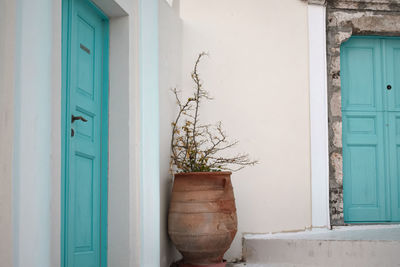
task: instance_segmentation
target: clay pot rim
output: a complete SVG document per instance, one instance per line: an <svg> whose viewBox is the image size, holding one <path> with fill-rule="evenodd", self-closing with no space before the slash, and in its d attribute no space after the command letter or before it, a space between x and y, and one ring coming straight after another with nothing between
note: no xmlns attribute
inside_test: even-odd
<svg viewBox="0 0 400 267"><path fill-rule="evenodd" d="M230 175L233 173L229 171L218 171L216 172L185 172L175 173L174 176L184 176L191 175L195 176L206 175L212 175L216 176L223 175Z"/></svg>

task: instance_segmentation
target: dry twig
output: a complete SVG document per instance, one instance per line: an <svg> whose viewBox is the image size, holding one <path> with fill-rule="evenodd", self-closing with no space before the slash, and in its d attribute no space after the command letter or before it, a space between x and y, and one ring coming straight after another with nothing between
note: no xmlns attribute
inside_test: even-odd
<svg viewBox="0 0 400 267"><path fill-rule="evenodd" d="M254 165L259 162L250 159L248 154L238 154L232 157L228 157L216 156L221 152L234 146L239 142L235 141L229 141L224 131L223 131L221 122L215 125L205 124L200 124L199 120L200 116L200 103L204 100L212 100L207 91L203 89L203 85L198 72L198 66L202 58L207 55L204 51L198 55L191 77L195 84L195 93L184 101L181 98L180 92L175 88L172 90L175 96L179 110L178 115L172 125L171 152L171 171L194 172L218 171L225 170L236 171L248 166Z"/></svg>

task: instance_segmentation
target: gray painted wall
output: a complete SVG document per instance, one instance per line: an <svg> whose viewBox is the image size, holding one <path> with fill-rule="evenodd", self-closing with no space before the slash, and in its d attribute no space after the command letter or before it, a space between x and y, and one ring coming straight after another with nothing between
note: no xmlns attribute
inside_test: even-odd
<svg viewBox="0 0 400 267"><path fill-rule="evenodd" d="M15 15L15 1L11 0L2 0L0 3L0 132L0 223L0 267L7 267L12 266L12 251L13 246L12 235L13 231L12 222L12 169L13 147L14 107L13 102L14 92L14 59L15 31L14 27Z"/></svg>

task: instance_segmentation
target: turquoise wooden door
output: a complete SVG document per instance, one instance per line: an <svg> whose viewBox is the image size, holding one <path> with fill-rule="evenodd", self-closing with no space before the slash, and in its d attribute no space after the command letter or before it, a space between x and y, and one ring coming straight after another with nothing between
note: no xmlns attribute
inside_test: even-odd
<svg viewBox="0 0 400 267"><path fill-rule="evenodd" d="M387 84L391 85L392 89L386 91L388 100L388 131L389 169L389 177L390 177L388 189L388 200L391 206L389 219L392 221L400 222L400 145L400 39L384 39L386 64L385 79Z"/></svg>
<svg viewBox="0 0 400 267"><path fill-rule="evenodd" d="M66 0L64 4L67 9L63 15L67 17L63 30L68 32L63 34L63 47L65 54L63 65L65 72L65 90L64 135L65 149L64 168L63 229L63 267L93 267L106 266L106 243L107 185L107 111L107 42L108 38L107 21L104 15L90 2L86 0Z"/></svg>
<svg viewBox="0 0 400 267"><path fill-rule="evenodd" d="M400 48L400 39L369 37L353 37L341 46L341 72L342 106L343 158L343 178L344 220L348 223L389 222L400 221L399 212L399 183L400 171L398 167L400 163L400 136L400 119L400 91L400 51L396 47Z"/></svg>

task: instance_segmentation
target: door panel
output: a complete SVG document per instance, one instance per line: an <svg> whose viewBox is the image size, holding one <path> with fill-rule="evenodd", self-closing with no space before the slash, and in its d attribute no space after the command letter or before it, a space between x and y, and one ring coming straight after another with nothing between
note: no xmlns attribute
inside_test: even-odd
<svg viewBox="0 0 400 267"><path fill-rule="evenodd" d="M102 195L102 186L106 186L102 181L102 164L108 164L101 161L102 145L102 98L106 97L103 92L104 76L104 58L108 56L104 45L106 37L106 21L93 4L85 0L70 0L69 35L69 70L66 107L66 137L67 141L66 158L65 198L64 267L93 267L106 266L106 262L101 260L101 234L102 230L101 215L107 207L101 205Z"/></svg>
<svg viewBox="0 0 400 267"><path fill-rule="evenodd" d="M384 42L384 49L386 53L385 61L386 61L384 74L385 78L385 82L384 87L388 87L386 86L389 85L393 86L391 90L386 89L386 93L388 101L388 105L387 110L390 111L395 111L400 112L400 40L396 39L390 40L392 39L386 39L382 42Z"/></svg>
<svg viewBox="0 0 400 267"><path fill-rule="evenodd" d="M343 111L382 111L383 108L382 91L378 89L381 87L380 41L372 39L368 42L359 39L355 39L349 41L342 46L341 55L341 72L352 78L350 79L342 79L342 107Z"/></svg>
<svg viewBox="0 0 400 267"><path fill-rule="evenodd" d="M386 39L384 48L385 50L386 68L385 74L386 86L391 84L392 90L387 90L388 106L387 108L388 114L389 138L388 139L389 163L389 170L390 178L388 182L388 202L390 205L390 221L395 222L400 222L400 181L399 183L400 175L400 96L400 40L396 39Z"/></svg>
<svg viewBox="0 0 400 267"><path fill-rule="evenodd" d="M385 176L384 156L383 127L383 112L344 112L342 116L343 120L343 170L344 176L343 180L344 192L344 218L346 222L375 221L386 220L385 201L385 179L381 179Z"/></svg>
<svg viewBox="0 0 400 267"><path fill-rule="evenodd" d="M390 157L389 166L390 180L388 186L388 200L391 205L391 221L400 221L400 185L399 181L400 173L400 112L389 112L389 146L388 148Z"/></svg>

